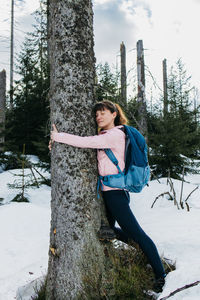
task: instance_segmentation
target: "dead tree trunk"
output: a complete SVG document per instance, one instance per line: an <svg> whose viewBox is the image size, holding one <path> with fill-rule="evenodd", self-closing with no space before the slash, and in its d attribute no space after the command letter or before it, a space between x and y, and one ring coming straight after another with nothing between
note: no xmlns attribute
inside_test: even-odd
<svg viewBox="0 0 200 300"><path fill-rule="evenodd" d="M6 71L4 70L0 72L0 151L3 151L4 149L4 145L5 137L4 139L5 122L5 118L6 100Z"/></svg>
<svg viewBox="0 0 200 300"><path fill-rule="evenodd" d="M143 135L145 135L147 139L147 115L146 106L145 87L145 79L144 60L144 56L143 41L141 40L140 39L137 43L137 67L138 87L138 91L137 100L138 104L139 124L139 129Z"/></svg>
<svg viewBox="0 0 200 300"><path fill-rule="evenodd" d="M52 151L51 175L52 181L52 197L51 206L52 212L51 223L49 259L46 294L46 299L50 300L57 299L63 300L68 299L87 299L91 296L95 299L101 299L102 295L106 293L106 286L110 280L106 275L105 260L109 260L105 255L104 247L97 238L97 232L100 228L101 218L100 201L96 199L97 168L95 150L75 148L64 144L54 143ZM94 102L95 61L93 49L93 20L92 1L50 0L49 5L49 27L50 87L51 122L57 125L58 130L83 136L95 135L95 122L91 112Z"/></svg>
<svg viewBox="0 0 200 300"><path fill-rule="evenodd" d="M14 54L14 0L11 0L11 29L10 46L10 106L12 109L13 105L13 76Z"/></svg>
<svg viewBox="0 0 200 300"><path fill-rule="evenodd" d="M127 102L127 86L126 69L126 49L124 43L122 42L120 46L121 62L121 104L123 108L126 108Z"/></svg>
<svg viewBox="0 0 200 300"><path fill-rule="evenodd" d="M168 100L167 85L167 62L165 58L163 61L163 85L164 101L163 114L165 118L167 111L168 113Z"/></svg>

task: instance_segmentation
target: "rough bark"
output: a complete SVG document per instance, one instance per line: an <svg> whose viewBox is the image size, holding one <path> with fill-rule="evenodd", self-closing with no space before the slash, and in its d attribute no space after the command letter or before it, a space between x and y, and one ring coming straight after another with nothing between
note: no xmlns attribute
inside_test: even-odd
<svg viewBox="0 0 200 300"><path fill-rule="evenodd" d="M4 140L5 140L3 132L5 128L5 118L6 100L6 71L4 70L0 72L0 151L3 151Z"/></svg>
<svg viewBox="0 0 200 300"><path fill-rule="evenodd" d="M143 135L145 135L147 139L147 118L146 105L145 86L145 79L144 60L144 56L143 41L141 40L140 39L137 43L137 67L138 87L138 92L137 99L138 103L139 123L139 129Z"/></svg>
<svg viewBox="0 0 200 300"><path fill-rule="evenodd" d="M100 226L101 203L96 197L97 168L96 159L96 150L75 148L65 144L53 143L51 171L52 181L52 198L51 207L52 211L50 239L49 261L46 292L48 300L55 299L61 300L72 299L89 299L86 290L90 287L100 294L105 287L105 259L104 248L97 238L97 232ZM62 131L83 136L95 135L95 122L91 112L95 101L93 90L95 75L95 61L93 49L93 16L91 0L67 0L49 0L49 38L50 76L50 90L51 122L57 125L58 131Z"/></svg>

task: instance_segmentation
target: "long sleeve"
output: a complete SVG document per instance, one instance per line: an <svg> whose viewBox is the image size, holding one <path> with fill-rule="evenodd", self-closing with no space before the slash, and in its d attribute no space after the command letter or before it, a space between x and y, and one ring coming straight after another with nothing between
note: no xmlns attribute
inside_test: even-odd
<svg viewBox="0 0 200 300"><path fill-rule="evenodd" d="M123 138L123 132L117 128L116 127L103 133L99 135L84 137L66 133L59 133L53 132L52 135L53 139L57 142L64 143L73 146L81 148L94 148L98 149L105 148L111 148L116 145L119 141L120 138Z"/></svg>

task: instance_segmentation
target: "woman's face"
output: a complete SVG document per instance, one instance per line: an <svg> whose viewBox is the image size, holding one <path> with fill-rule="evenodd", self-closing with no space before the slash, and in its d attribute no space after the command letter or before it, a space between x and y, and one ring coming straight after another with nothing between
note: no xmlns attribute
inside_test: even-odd
<svg viewBox="0 0 200 300"><path fill-rule="evenodd" d="M114 121L116 117L116 112L113 113L109 110L105 108L104 110L100 110L96 112L96 121L99 128L107 130L108 129L110 129L114 127Z"/></svg>

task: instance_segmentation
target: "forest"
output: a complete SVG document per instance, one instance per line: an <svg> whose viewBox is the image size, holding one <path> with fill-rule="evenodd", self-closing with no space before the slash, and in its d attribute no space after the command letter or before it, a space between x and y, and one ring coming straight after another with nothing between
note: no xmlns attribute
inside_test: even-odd
<svg viewBox="0 0 200 300"><path fill-rule="evenodd" d="M19 182L9 183L9 189L18 190L8 202L0 193L0 210L7 203L29 203L28 189L33 187L40 188L44 185L51 191L51 216L50 237L48 253L48 271L44 281L33 299L139 299L167 299L172 296L166 289L167 296L160 298L158 294L147 292L152 289L153 274L141 250L134 243L127 246L116 241L102 243L96 235L102 222L107 223L103 202L97 200L96 187L97 167L95 150L75 148L55 143L51 152L48 147L53 123L60 131L82 136L89 136L97 134L94 115L92 108L98 101L109 100L121 106L128 120L128 125L134 127L144 135L148 146L148 157L151 173L150 191L153 211L163 197L175 205L178 211L182 210L190 212L192 206L188 204L197 191L200 182L189 185L189 178L197 178L200 170L200 107L197 95L197 87L193 86L182 57L178 59L175 65L167 65L167 59L163 58L163 88L154 94L150 94L151 87L146 88L146 77L148 73L148 67L145 63L143 41L139 40L136 45L135 64L135 72L130 79L126 64L126 49L124 41L119 45L120 53L120 68L114 67L109 62L96 64L93 46L93 14L91 1L73 3L63 0L58 6L56 1L40 0L40 8L34 13L35 24L32 32L26 34L21 50L17 56L16 67L18 78L11 89L6 93L6 77L5 70L0 71L0 175L18 169ZM176 293L199 284L195 275L190 282L182 283L182 289L172 286ZM176 264L172 259L162 258L167 274L176 269ZM31 157L37 157L37 162L33 163ZM157 86L152 74L152 85ZM149 192L145 190L144 195L149 198ZM127 96L127 89L131 90L131 95ZM177 188L179 183L183 184L181 189Z"/></svg>

